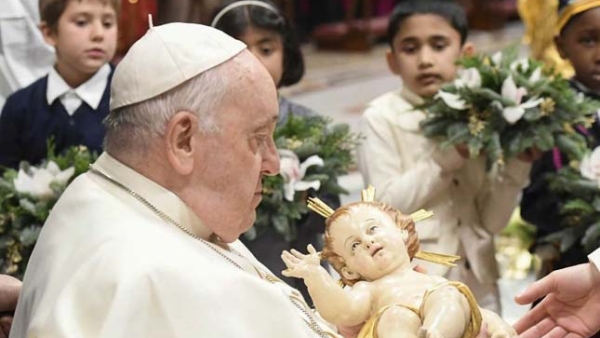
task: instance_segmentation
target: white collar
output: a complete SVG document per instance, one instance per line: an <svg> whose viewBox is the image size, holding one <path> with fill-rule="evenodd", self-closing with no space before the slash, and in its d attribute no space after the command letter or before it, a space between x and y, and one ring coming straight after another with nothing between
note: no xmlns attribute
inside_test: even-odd
<svg viewBox="0 0 600 338"><path fill-rule="evenodd" d="M208 240L212 232L209 228L205 226L195 213L176 195L155 182L135 171L108 154L104 152L93 165L94 167L138 194L159 210L161 211L185 228L202 238ZM147 208L140 202L140 207Z"/></svg>
<svg viewBox="0 0 600 338"><path fill-rule="evenodd" d="M60 74L52 67L48 75L46 97L48 105L50 105L57 99L70 92L74 92L82 101L86 102L89 106L95 110L98 108L105 90L111 70L109 64L105 64L88 80L75 89L71 88L64 80Z"/></svg>
<svg viewBox="0 0 600 338"><path fill-rule="evenodd" d="M400 91L400 95L408 102L412 105L414 106L418 106L422 105L425 101L422 97L415 93L405 85L403 84L401 89Z"/></svg>

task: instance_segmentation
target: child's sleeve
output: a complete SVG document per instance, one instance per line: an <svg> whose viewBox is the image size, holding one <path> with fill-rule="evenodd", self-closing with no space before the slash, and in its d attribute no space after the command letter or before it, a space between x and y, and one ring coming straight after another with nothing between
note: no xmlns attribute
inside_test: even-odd
<svg viewBox="0 0 600 338"><path fill-rule="evenodd" d="M531 164L514 158L508 160L504 169L499 175L494 178L490 178L491 182L486 185L488 187L479 194L476 201L483 225L486 229L494 234L499 233L507 224L518 202L521 192L528 184L529 175L531 168Z"/></svg>
<svg viewBox="0 0 600 338"><path fill-rule="evenodd" d="M441 162L446 162L445 166L460 166L463 160L457 152L453 149L448 150L443 159L434 160L433 157L415 164L410 169L406 169L405 160L401 151L400 144L406 141L394 134L391 123L373 107L368 107L361 121L361 133L364 138L358 150L358 165L366 184L372 184L377 190L378 199L386 202L406 213L410 213L423 207L433 198L450 185L451 177L442 167Z"/></svg>
<svg viewBox="0 0 600 338"><path fill-rule="evenodd" d="M22 126L25 113L19 106L19 99L13 95L7 99L0 115L0 170L4 167L13 168L17 168L22 157L22 153L19 138L22 130Z"/></svg>

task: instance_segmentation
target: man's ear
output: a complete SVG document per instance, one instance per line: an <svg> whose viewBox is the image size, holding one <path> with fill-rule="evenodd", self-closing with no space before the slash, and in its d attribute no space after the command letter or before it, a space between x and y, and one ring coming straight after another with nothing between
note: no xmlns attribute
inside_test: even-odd
<svg viewBox="0 0 600 338"><path fill-rule="evenodd" d="M398 62L395 57L394 52L390 49L389 48L386 52L386 60L389 68L392 73L396 75L400 75L400 68Z"/></svg>
<svg viewBox="0 0 600 338"><path fill-rule="evenodd" d="M558 53L562 59L568 59L568 54L565 49L564 44L563 38L559 35L556 35L554 38L554 43L558 52Z"/></svg>
<svg viewBox="0 0 600 338"><path fill-rule="evenodd" d="M44 39L46 43L54 47L55 47L56 43L56 32L44 21L42 21L39 26L39 28L42 33Z"/></svg>
<svg viewBox="0 0 600 338"><path fill-rule="evenodd" d="M474 56L476 52L475 46L472 42L466 41L468 42L465 42L462 48L461 53L464 56L469 57Z"/></svg>
<svg viewBox="0 0 600 338"><path fill-rule="evenodd" d="M198 119L192 112L182 111L175 114L168 122L165 135L167 160L179 175L187 175L191 173L194 167L195 152L199 151L196 141L200 136L198 132Z"/></svg>
<svg viewBox="0 0 600 338"><path fill-rule="evenodd" d="M345 279L353 281L356 280L360 279L361 276L357 273L351 270L346 266L345 266L341 268L341 274Z"/></svg>

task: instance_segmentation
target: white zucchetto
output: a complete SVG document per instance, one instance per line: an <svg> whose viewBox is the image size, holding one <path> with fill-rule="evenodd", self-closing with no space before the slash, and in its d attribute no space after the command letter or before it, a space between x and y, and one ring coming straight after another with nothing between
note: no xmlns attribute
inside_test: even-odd
<svg viewBox="0 0 600 338"><path fill-rule="evenodd" d="M219 30L204 25L187 23L171 23L163 25L151 27L143 37L136 41L115 69L111 85L111 91L110 110L141 102L157 96L168 91L202 73L227 61L246 49L246 45L242 42L233 38Z"/></svg>

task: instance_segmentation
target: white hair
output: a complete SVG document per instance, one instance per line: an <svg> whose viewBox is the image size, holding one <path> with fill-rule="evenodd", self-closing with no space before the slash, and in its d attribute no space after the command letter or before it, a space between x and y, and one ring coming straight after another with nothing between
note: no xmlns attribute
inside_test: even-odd
<svg viewBox="0 0 600 338"><path fill-rule="evenodd" d="M152 140L164 135L167 123L177 112L186 111L193 113L198 117L200 131L206 133L219 131L215 116L223 100L228 94L233 85L233 80L231 74L231 62L227 62L207 71L156 97L134 104L122 107L110 112L104 122L106 129L105 148L109 153L114 154L126 151L129 155L145 153Z"/></svg>

